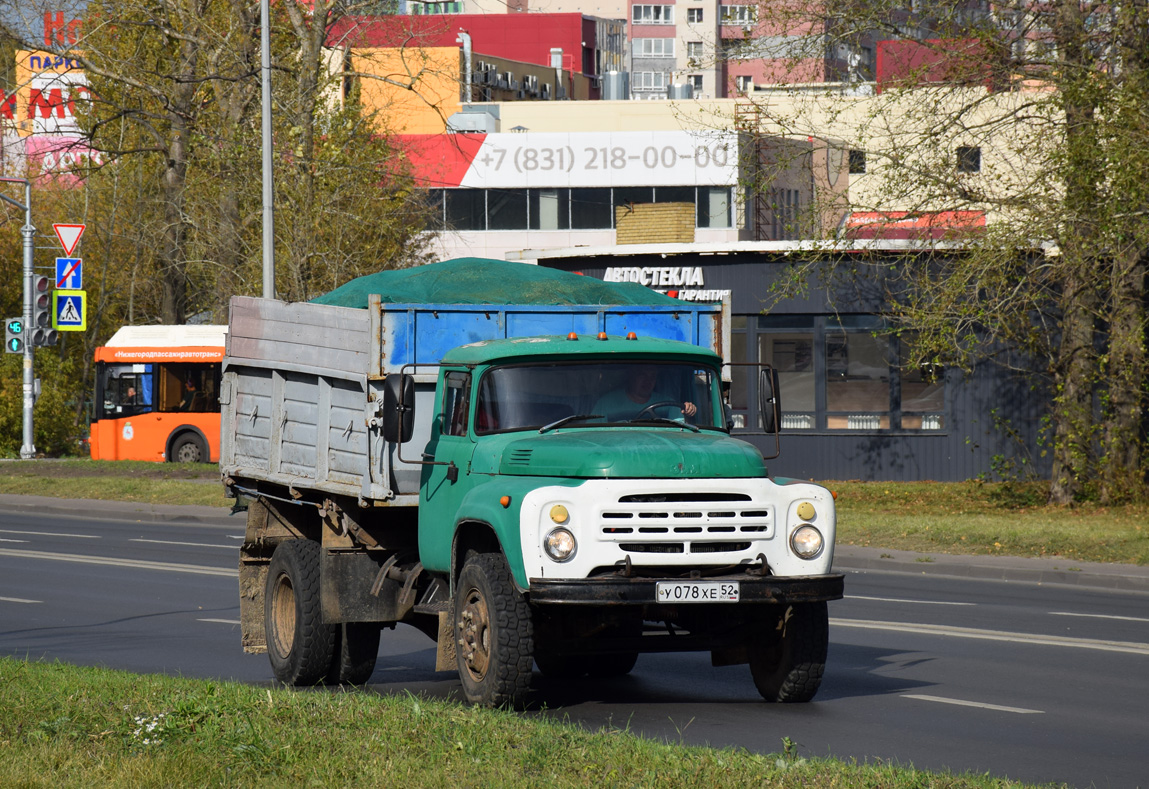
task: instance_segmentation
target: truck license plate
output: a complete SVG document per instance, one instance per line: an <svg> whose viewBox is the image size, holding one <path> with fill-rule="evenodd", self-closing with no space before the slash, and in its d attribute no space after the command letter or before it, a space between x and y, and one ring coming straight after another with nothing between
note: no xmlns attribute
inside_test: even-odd
<svg viewBox="0 0 1149 789"><path fill-rule="evenodd" d="M738 602L740 598L740 584L736 581L692 581L688 582L656 582L656 593L657 601L661 603L696 603L719 602Z"/></svg>

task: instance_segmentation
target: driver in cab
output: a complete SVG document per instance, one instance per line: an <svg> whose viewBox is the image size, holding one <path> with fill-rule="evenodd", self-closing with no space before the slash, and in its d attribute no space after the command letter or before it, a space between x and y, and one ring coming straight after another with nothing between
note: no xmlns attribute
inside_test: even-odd
<svg viewBox="0 0 1149 789"><path fill-rule="evenodd" d="M696 415L697 407L693 402L680 403L673 397L657 390L658 378L658 367L652 364L643 364L634 367L624 388L617 389L601 397L595 405L593 411L602 416L609 422L622 422L643 418L667 418L677 420Z"/></svg>

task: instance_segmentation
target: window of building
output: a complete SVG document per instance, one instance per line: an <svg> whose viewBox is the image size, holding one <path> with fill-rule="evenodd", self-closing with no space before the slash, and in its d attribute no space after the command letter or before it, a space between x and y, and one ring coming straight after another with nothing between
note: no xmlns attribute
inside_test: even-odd
<svg viewBox="0 0 1149 789"><path fill-rule="evenodd" d="M668 72L648 72L634 72L633 78L632 88L637 91L649 91L656 90L665 91L668 84Z"/></svg>
<svg viewBox="0 0 1149 789"><path fill-rule="evenodd" d="M703 75L699 74L693 74L688 76L688 83L691 85L694 96L699 96L703 90Z"/></svg>
<svg viewBox="0 0 1149 789"><path fill-rule="evenodd" d="M696 65L702 63L705 56L704 51L703 42L699 41L690 41L686 43L688 60Z"/></svg>
<svg viewBox="0 0 1149 789"><path fill-rule="evenodd" d="M529 189L528 196L529 228L533 230L565 230L570 228L570 189Z"/></svg>
<svg viewBox="0 0 1149 789"><path fill-rule="evenodd" d="M972 146L957 146L957 162L958 172L969 173L980 172L981 166L981 154L980 147Z"/></svg>
<svg viewBox="0 0 1149 789"><path fill-rule="evenodd" d="M721 5L721 24L725 25L738 26L752 25L755 22L757 7L752 5Z"/></svg>
<svg viewBox="0 0 1149 789"><path fill-rule="evenodd" d="M445 210L447 227L452 230L459 231L465 231L486 230L486 209L485 202L486 194L485 190L461 189L446 190L446 203Z"/></svg>
<svg viewBox="0 0 1149 789"><path fill-rule="evenodd" d="M632 24L660 24L671 25L675 23L673 14L674 6L670 5L644 5L632 5Z"/></svg>
<svg viewBox="0 0 1149 789"><path fill-rule="evenodd" d="M613 227L613 208L611 192L611 188L575 188L570 190L570 227L575 230L590 229L609 229Z"/></svg>
<svg viewBox="0 0 1149 789"><path fill-rule="evenodd" d="M445 200L445 190L441 189L427 189L425 197L425 201L428 208L427 221L429 228L436 230L442 230L445 226L444 204Z"/></svg>
<svg viewBox="0 0 1149 789"><path fill-rule="evenodd" d="M704 14L702 8L691 8L687 10L687 22L690 24L700 24L704 22Z"/></svg>
<svg viewBox="0 0 1149 789"><path fill-rule="evenodd" d="M837 321L827 320L824 342L825 356L826 426L828 430L873 430L888 429L891 425L891 371L888 336L877 332L881 327L880 319L863 316L849 316Z"/></svg>
<svg viewBox="0 0 1149 789"><path fill-rule="evenodd" d="M738 93L744 95L748 94L753 91L753 79L751 76L739 75L735 77L735 88Z"/></svg>
<svg viewBox="0 0 1149 789"><path fill-rule="evenodd" d="M528 199L527 190L487 190L487 228L492 231L503 230L522 230L528 228Z"/></svg>
<svg viewBox="0 0 1149 789"><path fill-rule="evenodd" d="M675 38L638 38L633 41L633 57L675 57Z"/></svg>
<svg viewBox="0 0 1149 789"><path fill-rule="evenodd" d="M461 14L463 11L463 2L412 2L408 4L409 14L415 15Z"/></svg>
<svg viewBox="0 0 1149 789"><path fill-rule="evenodd" d="M732 361L768 363L778 371L783 431L941 431L946 427L946 387L944 370L938 365L911 365L905 345L890 335L882 318L869 315L776 315L732 317ZM736 427L756 428L746 420L757 400L757 376L736 366L732 368L730 400Z"/></svg>
<svg viewBox="0 0 1149 789"><path fill-rule="evenodd" d="M850 174L864 174L866 171L866 151L850 149L848 155L848 170Z"/></svg>
<svg viewBox="0 0 1149 789"><path fill-rule="evenodd" d="M727 187L698 187L696 225L700 228L728 228L732 227L731 210L731 189Z"/></svg>

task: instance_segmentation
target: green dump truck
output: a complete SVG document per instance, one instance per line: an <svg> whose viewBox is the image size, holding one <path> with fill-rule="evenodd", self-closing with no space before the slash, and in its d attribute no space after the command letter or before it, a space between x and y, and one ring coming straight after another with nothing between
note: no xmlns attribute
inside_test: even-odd
<svg viewBox="0 0 1149 789"><path fill-rule="evenodd" d="M644 652L710 651L714 665L748 664L756 688L767 701L808 701L821 684L827 649L827 601L842 597L843 577L831 572L835 530L833 494L814 483L771 477L759 449L731 436L726 395L730 374L720 354L730 335L723 306L682 303L639 288L494 261L449 261L419 270L364 277L312 304L233 298L222 384L221 474L230 493L250 500L240 568L242 638L245 650L268 653L276 679L289 684L364 683L375 667L381 629L408 622L437 641L437 670L458 671L465 701L492 706L526 703L533 670L560 677L624 675ZM759 418L769 434L777 431L776 375L762 368ZM466 284L480 270L484 287Z"/></svg>

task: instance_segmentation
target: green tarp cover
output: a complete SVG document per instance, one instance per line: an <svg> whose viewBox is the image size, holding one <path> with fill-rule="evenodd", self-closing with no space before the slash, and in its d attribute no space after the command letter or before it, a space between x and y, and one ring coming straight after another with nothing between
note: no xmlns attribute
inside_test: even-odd
<svg viewBox="0 0 1149 789"><path fill-rule="evenodd" d="M528 264L479 258L458 258L412 268L384 271L359 277L328 293L314 299L314 303L367 309L369 293L379 294L384 303L415 304L518 304L545 305L675 305L681 302L635 283L608 283L594 278Z"/></svg>

